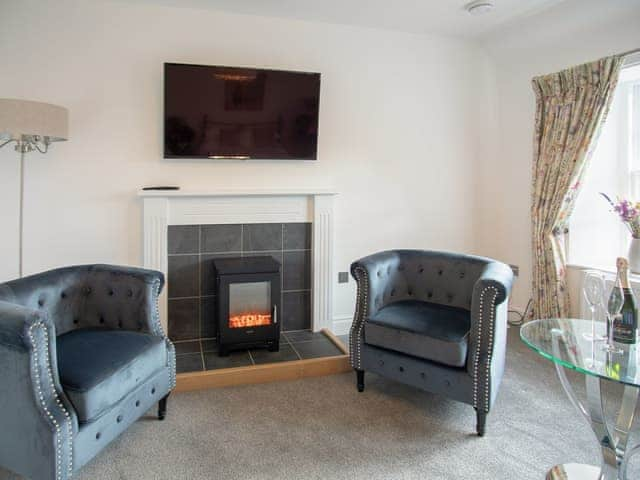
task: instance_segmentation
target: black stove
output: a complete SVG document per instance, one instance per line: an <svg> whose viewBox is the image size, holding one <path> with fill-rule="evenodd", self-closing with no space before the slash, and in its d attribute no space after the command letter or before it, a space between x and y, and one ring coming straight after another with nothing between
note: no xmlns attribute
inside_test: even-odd
<svg viewBox="0 0 640 480"><path fill-rule="evenodd" d="M217 340L219 356L227 356L231 350L265 347L272 351L279 351L280 321L279 317L281 292L280 265L273 257L264 256L222 258L213 260L218 308L217 323Z"/></svg>

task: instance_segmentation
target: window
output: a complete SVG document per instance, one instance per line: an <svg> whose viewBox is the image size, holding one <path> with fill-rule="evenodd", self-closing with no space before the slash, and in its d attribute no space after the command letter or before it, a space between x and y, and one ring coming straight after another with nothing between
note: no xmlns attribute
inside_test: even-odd
<svg viewBox="0 0 640 480"><path fill-rule="evenodd" d="M609 114L603 126L588 169L570 221L570 232L568 242L568 260L570 264L611 270L615 268L615 260L617 256L626 256L630 237L628 230L623 226L599 192L606 193L614 202L618 196L640 202L640 62L622 69Z"/></svg>

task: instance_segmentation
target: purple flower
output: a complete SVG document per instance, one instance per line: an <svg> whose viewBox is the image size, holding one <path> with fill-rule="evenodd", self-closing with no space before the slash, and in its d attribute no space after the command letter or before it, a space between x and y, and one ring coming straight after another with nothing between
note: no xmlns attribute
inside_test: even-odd
<svg viewBox="0 0 640 480"><path fill-rule="evenodd" d="M637 218L640 212L635 208L634 204L627 200L622 200L615 204L613 210L619 215L623 222L630 222Z"/></svg>

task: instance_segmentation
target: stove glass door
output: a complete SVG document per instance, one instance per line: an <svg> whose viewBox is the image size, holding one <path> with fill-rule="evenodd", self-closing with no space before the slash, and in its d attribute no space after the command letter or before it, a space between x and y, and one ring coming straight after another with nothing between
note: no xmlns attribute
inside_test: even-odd
<svg viewBox="0 0 640 480"><path fill-rule="evenodd" d="M263 281L259 282L233 283L229 284L229 317L228 322L229 328L247 328L261 326L271 325L272 321L271 281Z"/></svg>

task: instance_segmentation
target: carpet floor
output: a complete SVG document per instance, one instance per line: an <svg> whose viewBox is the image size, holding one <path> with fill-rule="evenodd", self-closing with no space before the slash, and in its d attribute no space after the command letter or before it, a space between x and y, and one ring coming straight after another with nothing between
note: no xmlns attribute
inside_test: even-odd
<svg viewBox="0 0 640 480"><path fill-rule="evenodd" d="M475 436L475 412L471 407L429 394L371 375L367 376L366 392L356 393L354 374L348 374L296 381L209 390L175 395L170 398L167 420L159 422L149 415L134 425L81 471L77 478L82 480L247 479L493 479L542 480L550 466L564 462L597 463L599 457L593 434L571 405L562 390L551 364L525 347L519 339L517 328L510 328L507 368L496 404L488 419L487 434L483 439ZM632 462L630 478L640 478L640 455ZM583 392L580 375L570 375L579 392ZM0 480L18 479L10 473L0 470ZM619 391L615 388L606 388L613 399Z"/></svg>

